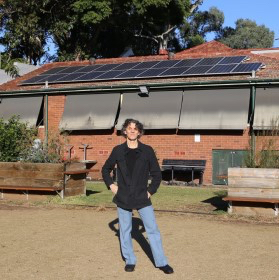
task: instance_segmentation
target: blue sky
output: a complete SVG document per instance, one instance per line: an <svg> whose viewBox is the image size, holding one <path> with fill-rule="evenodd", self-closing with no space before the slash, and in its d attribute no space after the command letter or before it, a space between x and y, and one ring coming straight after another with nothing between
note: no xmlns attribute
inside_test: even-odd
<svg viewBox="0 0 279 280"><path fill-rule="evenodd" d="M254 20L259 26L263 24L271 30L275 32L275 38L279 38L279 0L268 0L264 1L260 0L204 0L203 5L199 8L202 10L207 10L211 7L215 6L224 13L225 19L224 26L228 26L235 27L235 21L240 18L249 19ZM274 40L274 47L279 47L279 40ZM207 38L210 39L210 37Z"/></svg>

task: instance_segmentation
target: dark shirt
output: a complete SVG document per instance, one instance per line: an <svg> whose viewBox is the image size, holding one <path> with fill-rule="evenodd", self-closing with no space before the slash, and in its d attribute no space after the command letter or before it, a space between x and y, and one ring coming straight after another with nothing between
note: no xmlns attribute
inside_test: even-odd
<svg viewBox="0 0 279 280"><path fill-rule="evenodd" d="M128 175L129 173L130 178L132 178L132 176L136 160L137 153L139 152L137 148L134 149L128 148L128 152L126 156L126 162L128 170Z"/></svg>

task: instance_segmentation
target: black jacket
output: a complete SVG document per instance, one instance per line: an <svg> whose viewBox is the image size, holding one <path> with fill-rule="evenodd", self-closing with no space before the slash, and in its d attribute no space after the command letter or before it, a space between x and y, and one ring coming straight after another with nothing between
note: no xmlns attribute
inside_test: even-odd
<svg viewBox="0 0 279 280"><path fill-rule="evenodd" d="M103 179L107 187L114 183L110 173L117 164L117 180L118 190L116 195L114 196L113 201L119 207L127 209L137 209L151 205L151 201L147 195L147 190L152 196L157 190L161 181L161 171L156 157L154 151L151 147L140 142L138 142L138 146L136 160L132 176L129 176L126 161L126 157L128 150L127 142L114 147L109 157L102 168L102 173ZM151 177L151 182L148 187L148 181L150 175Z"/></svg>

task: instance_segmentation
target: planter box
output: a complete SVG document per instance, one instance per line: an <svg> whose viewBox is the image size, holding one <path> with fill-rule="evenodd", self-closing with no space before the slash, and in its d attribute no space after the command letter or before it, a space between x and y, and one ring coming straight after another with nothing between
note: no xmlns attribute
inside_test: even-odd
<svg viewBox="0 0 279 280"><path fill-rule="evenodd" d="M77 170L85 169L85 163L72 163L68 164L58 163L59 164L51 163L36 163L14 162L0 162L0 183L1 197L4 198L4 196L11 198L16 197L23 191L27 198L32 194L48 194L45 192L57 192L64 196L78 195L86 193L85 184L86 174L78 174L67 176L64 175L64 171L69 170Z"/></svg>
<svg viewBox="0 0 279 280"><path fill-rule="evenodd" d="M81 195L85 195L86 193L86 173L82 173L84 174L74 174L69 176L65 175L65 195L66 197L70 196ZM76 162L72 163L69 163L65 165L65 171L73 171L86 169L86 164L81 162Z"/></svg>

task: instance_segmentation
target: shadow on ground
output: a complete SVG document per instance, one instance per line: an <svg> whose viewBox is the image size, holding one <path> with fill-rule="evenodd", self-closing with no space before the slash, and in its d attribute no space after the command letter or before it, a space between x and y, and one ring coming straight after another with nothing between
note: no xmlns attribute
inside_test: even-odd
<svg viewBox="0 0 279 280"><path fill-rule="evenodd" d="M215 192L216 196L210 198L202 201L203 203L207 203L210 204L216 208L214 211L227 211L227 206L228 206L227 202L224 201L223 198L224 197L227 195L226 191L217 191L219 192Z"/></svg>
<svg viewBox="0 0 279 280"><path fill-rule="evenodd" d="M102 191L98 191L88 190L87 188L86 192L86 196L88 196L99 193Z"/></svg>

